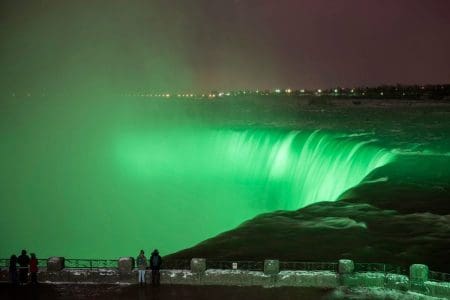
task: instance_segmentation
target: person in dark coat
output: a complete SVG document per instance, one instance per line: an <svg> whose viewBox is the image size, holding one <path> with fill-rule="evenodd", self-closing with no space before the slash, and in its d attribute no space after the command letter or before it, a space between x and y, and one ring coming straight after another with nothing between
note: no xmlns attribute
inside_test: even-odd
<svg viewBox="0 0 450 300"><path fill-rule="evenodd" d="M21 284L23 284L27 283L28 279L29 264L30 260L29 256L27 254L26 250L22 250L21 255L19 256L17 261L19 265L19 279Z"/></svg>
<svg viewBox="0 0 450 300"><path fill-rule="evenodd" d="M37 284L37 279L38 265L38 261L35 254L33 253L31 253L30 265L29 272L30 270L31 283L33 284Z"/></svg>
<svg viewBox="0 0 450 300"><path fill-rule="evenodd" d="M159 256L159 252L156 248L152 253L150 259L150 267L152 271L152 285L157 286L161 285L160 284L160 268L162 263L162 259L160 255Z"/></svg>
<svg viewBox="0 0 450 300"><path fill-rule="evenodd" d="M10 258L9 270L9 274L10 282L15 285L16 283L17 285L17 257L16 255L12 255Z"/></svg>

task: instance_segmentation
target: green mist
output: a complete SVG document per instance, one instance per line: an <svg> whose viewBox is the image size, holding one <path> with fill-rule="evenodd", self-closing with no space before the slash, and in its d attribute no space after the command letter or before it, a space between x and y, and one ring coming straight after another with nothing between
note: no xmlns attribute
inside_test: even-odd
<svg viewBox="0 0 450 300"><path fill-rule="evenodd" d="M69 257L114 257L134 255L136 250L158 248L165 254L185 248L236 226L258 214L280 209L296 209L318 201L335 201L342 192L357 184L374 169L391 161L395 157L369 140L319 131L309 132L291 130L211 128L204 126L157 126L128 105L104 105L90 106L85 103L61 103L25 102L3 106L1 160L2 204L0 233L2 237L0 256L7 257L23 248L36 252L39 256L62 255Z"/></svg>

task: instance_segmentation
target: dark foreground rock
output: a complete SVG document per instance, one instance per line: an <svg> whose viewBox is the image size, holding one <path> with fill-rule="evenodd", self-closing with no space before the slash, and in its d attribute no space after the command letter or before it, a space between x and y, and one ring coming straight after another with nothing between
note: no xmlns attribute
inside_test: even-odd
<svg viewBox="0 0 450 300"><path fill-rule="evenodd" d="M155 288L150 286L124 285L112 284L106 285L98 284L41 284L34 286L15 287L5 283L0 283L0 299L4 300L15 299L19 300L36 299L54 300L59 299L75 300L80 299L119 300L131 299L178 300L182 299L209 300L226 300L240 299L249 300L255 299L262 300L276 300L280 299L293 300L303 299L326 300L365 300L369 299L376 300L396 299L411 300L434 300L441 299L415 293L376 287L357 287L353 288L341 287L336 289L302 288L289 287L275 288L224 286L207 286L165 285Z"/></svg>
<svg viewBox="0 0 450 300"><path fill-rule="evenodd" d="M259 299L263 300L276 299L327 299L332 293L332 289L304 288L286 288L236 287L212 286L194 286L172 285L162 286L155 288L150 286L140 287L136 285L82 285L60 284L56 285L42 284L36 287L31 286L17 287L13 287L8 284L0 284L0 299L18 299L22 300L31 299L46 299L50 300L57 299L100 299L111 300L115 299L119 300L124 299L172 299L176 300L185 299L215 299L219 300L224 299Z"/></svg>

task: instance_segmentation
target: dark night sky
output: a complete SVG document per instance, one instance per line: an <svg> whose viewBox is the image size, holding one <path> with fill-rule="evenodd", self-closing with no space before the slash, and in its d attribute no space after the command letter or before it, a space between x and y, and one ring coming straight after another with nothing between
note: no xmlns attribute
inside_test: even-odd
<svg viewBox="0 0 450 300"><path fill-rule="evenodd" d="M50 89L79 87L124 90L143 88L158 90L181 90L291 87L307 88L405 83L450 83L450 1L443 0L190 0L119 1L107 0L81 0L77 1L47 0L43 1L2 0L0 5L0 76L2 90L27 89Z"/></svg>

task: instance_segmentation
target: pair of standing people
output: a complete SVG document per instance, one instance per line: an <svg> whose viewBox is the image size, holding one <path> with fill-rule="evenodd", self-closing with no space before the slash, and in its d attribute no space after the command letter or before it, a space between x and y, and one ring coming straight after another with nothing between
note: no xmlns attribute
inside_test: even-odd
<svg viewBox="0 0 450 300"><path fill-rule="evenodd" d="M152 272L152 285L160 285L160 268L162 263L162 259L157 248L152 253L149 260L149 264L147 264L147 260L144 254L144 250L141 250L139 255L136 260L137 265L138 269L139 277L138 276L139 284L141 285L145 284L145 274L149 265Z"/></svg>

